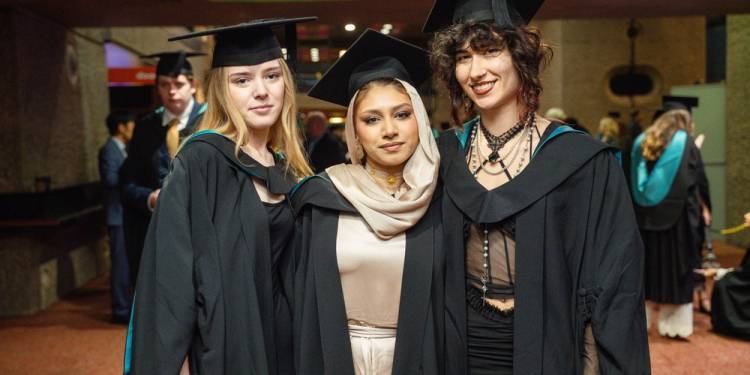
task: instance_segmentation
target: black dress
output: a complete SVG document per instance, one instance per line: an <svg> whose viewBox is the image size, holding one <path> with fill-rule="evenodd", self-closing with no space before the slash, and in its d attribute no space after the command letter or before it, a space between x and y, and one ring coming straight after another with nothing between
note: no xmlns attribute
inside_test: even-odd
<svg viewBox="0 0 750 375"><path fill-rule="evenodd" d="M569 128L552 123L549 133L524 171L506 184L489 191L476 181L467 167L465 156L469 135L478 121L474 119L459 131L449 131L440 136L441 176L444 182L443 216L447 262L447 304L448 312L466 322L466 285L464 243L464 223L491 224L514 218L516 247L514 290L515 305L513 317L513 374L578 374L583 370L585 350L584 342L585 326L591 325L599 356L599 368L602 374L642 374L650 372L643 294L643 249L622 170L610 147ZM464 324L459 332L464 350L454 355L468 368L466 348L467 328Z"/></svg>
<svg viewBox="0 0 750 375"><path fill-rule="evenodd" d="M176 374L188 355L192 374L294 374L290 333L291 319L287 296L291 290L290 254L286 250L293 223L289 204L263 205L250 177L261 180L272 194L288 194L294 182L277 159L277 167L265 168L245 154L235 157L233 142L217 134L202 134L191 139L176 156L149 227L137 286L124 367L132 374Z"/></svg>

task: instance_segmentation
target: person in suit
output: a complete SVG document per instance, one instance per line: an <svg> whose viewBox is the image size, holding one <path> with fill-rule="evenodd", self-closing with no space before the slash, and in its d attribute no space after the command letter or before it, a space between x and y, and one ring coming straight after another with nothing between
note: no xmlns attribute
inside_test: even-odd
<svg viewBox="0 0 750 375"><path fill-rule="evenodd" d="M156 89L162 105L136 122L132 141L128 147L128 156L120 171L120 180L122 191L124 230L132 284L136 281L143 245L151 216L164 180L169 171L169 165L177 150L181 141L193 133L199 120L206 108L205 104L197 103L194 98L195 90L192 67L186 58L203 54L180 51L149 55L143 57L159 59L156 69Z"/></svg>
<svg viewBox="0 0 750 375"><path fill-rule="evenodd" d="M120 199L118 171L124 162L127 156L126 146L132 138L135 125L133 116L126 113L113 112L107 117L106 122L110 137L99 151L99 169L100 177L103 188L104 205L109 238L111 263L112 321L126 323L128 322L132 297L129 290L131 284L123 228L123 211Z"/></svg>

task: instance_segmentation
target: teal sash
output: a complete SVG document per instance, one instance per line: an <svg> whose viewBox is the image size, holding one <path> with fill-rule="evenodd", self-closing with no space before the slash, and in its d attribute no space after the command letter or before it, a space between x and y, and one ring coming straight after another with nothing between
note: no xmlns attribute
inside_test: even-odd
<svg viewBox="0 0 750 375"><path fill-rule="evenodd" d="M635 202L639 205L645 207L654 206L662 202L669 192L679 169L688 137L688 134L682 130L678 130L673 137L656 163L650 174L642 154L641 145L645 137L645 133L641 134L635 141L631 154L632 159L631 176L632 191Z"/></svg>

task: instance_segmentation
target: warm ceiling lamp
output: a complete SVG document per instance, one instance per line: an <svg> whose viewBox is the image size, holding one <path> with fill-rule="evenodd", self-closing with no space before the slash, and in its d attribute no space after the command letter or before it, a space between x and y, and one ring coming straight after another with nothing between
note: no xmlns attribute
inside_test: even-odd
<svg viewBox="0 0 750 375"><path fill-rule="evenodd" d="M351 32L356 30L356 25L352 24L353 23L350 23L346 24L345 27L344 27L346 31Z"/></svg>

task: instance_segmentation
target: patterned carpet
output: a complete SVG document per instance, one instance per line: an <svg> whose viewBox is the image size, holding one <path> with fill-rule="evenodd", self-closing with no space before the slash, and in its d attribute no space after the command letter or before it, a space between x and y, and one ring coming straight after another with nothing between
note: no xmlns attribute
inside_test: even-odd
<svg viewBox="0 0 750 375"><path fill-rule="evenodd" d="M109 309L108 280L103 276L60 301L44 312L28 317L0 319L0 375L26 374L44 375L61 374L109 375L122 373L122 360L126 326L109 323ZM750 343L717 335L711 332L710 320L707 315L695 313L695 334L685 341L662 338L653 332L649 335L653 374L750 374ZM724 266L738 264L743 251L726 245L717 244L717 252L719 259Z"/></svg>

